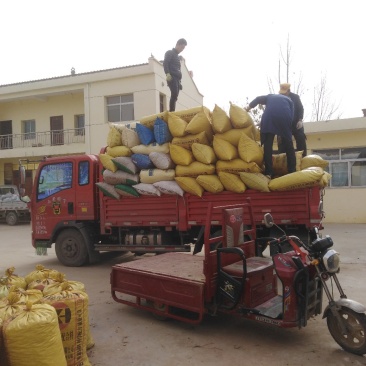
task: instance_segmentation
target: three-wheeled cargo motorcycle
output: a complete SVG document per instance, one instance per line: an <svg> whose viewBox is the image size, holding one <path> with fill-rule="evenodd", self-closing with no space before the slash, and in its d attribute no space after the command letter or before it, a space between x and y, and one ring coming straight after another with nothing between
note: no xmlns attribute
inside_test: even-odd
<svg viewBox="0 0 366 366"><path fill-rule="evenodd" d="M204 234L204 255L197 254L202 250L199 246L194 248L194 255L183 253L167 253L112 266L111 279L111 292L115 301L152 312L158 319L171 318L195 324L200 323L205 314L216 315L221 312L284 328L306 326L309 318L323 313L323 318L327 319L328 328L335 341L346 351L359 355L366 354L366 323L365 306L346 297L337 276L340 269L339 255L333 248L333 241L328 235L322 239L316 226L310 233L310 244L304 243L294 236L287 236L284 232L279 238L256 238L255 224L250 227L245 226L243 220L244 215L249 215L254 223L250 202L241 205L215 207L209 206ZM219 223L222 227L221 235L212 237L211 226ZM267 227L276 226L270 213L263 215ZM270 254L267 258L262 255L263 241L269 246ZM328 300L328 305L322 313L323 292ZM339 293L339 299L335 299L333 292L333 282Z"/></svg>

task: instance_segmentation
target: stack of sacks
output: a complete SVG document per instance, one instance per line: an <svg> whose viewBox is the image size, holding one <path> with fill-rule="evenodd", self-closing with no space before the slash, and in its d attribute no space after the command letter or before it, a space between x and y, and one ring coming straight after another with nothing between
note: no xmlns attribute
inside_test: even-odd
<svg viewBox="0 0 366 366"><path fill-rule="evenodd" d="M140 168L140 184L134 185L134 189L142 195L155 196L161 196L161 194L180 195L184 193L174 180L175 174L175 165L170 156L169 151L169 144L173 138L170 132L167 122L158 116L152 116L153 123L137 124L137 131L142 144L133 150L134 154L131 157L136 166Z"/></svg>
<svg viewBox="0 0 366 366"><path fill-rule="evenodd" d="M183 190L195 195L202 196L204 190L215 193L221 192L224 189L215 172L215 164L217 160L216 156L212 147L213 133L210 111L206 108L202 106L189 122L173 114L169 114L169 127L171 132L174 137L170 146L170 153L173 161L177 164L176 169L176 181Z"/></svg>
<svg viewBox="0 0 366 366"><path fill-rule="evenodd" d="M136 129L136 123L128 125L120 126L111 123L107 141L107 146L105 154L99 154L100 160L104 168L103 173L103 181L96 184L101 191L107 196L114 198L119 199L121 195L126 196L139 196L138 192L131 185L139 183L138 169L132 161L131 156L133 153L132 148L141 144Z"/></svg>
<svg viewBox="0 0 366 366"><path fill-rule="evenodd" d="M302 159L302 152L296 152L296 173L288 174L286 154L273 154L273 167L275 179L270 180L263 175L263 150L259 142L259 130L255 127L252 117L242 108L230 102L229 115L222 109L216 105L212 113L204 106L176 112L166 112L142 118L138 124L124 126L112 125L108 137L106 154L100 154L101 161L106 169L103 173L104 182L96 183L106 195L117 198L121 195L133 196L170 194L181 195L185 192L202 197L204 192L218 193L225 190L236 193L243 193L247 188L267 192L274 190L287 190L305 187L328 185L330 174L322 170L328 163L319 157L315 159L308 157Z"/></svg>
<svg viewBox="0 0 366 366"><path fill-rule="evenodd" d="M5 337L5 344L0 344L0 365L15 364L23 365L58 364L50 362L40 363L38 359L33 363L26 359L21 361L25 363L18 363L17 355L26 354L29 350L31 339L26 335L28 327L32 326L32 333L34 328L42 328L42 312L45 308L56 316L57 332L52 336L60 340L58 354L59 360L67 359L67 365L90 365L87 357L86 350L94 347L94 341L90 332L88 306L88 297L84 285L77 281L67 281L64 274L52 269L47 269L41 265L37 265L35 269L23 278L14 274L14 267L9 268L2 279L2 283L7 283L8 293L0 299L0 326L3 324L3 331L0 327L0 333ZM33 326L28 321L30 308L41 312L32 321ZM13 341L11 327L18 327L19 333L16 337L18 341ZM40 349L40 354L46 350ZM5 291L1 288L3 296Z"/></svg>

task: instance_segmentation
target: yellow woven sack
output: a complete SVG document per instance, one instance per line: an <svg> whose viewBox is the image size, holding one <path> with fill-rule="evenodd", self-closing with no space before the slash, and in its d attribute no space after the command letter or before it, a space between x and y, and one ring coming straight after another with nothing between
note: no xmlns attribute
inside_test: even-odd
<svg viewBox="0 0 366 366"><path fill-rule="evenodd" d="M203 144L197 143L193 143L192 146L192 152L195 159L200 162L206 164L212 164L216 162L217 160L215 153L212 147Z"/></svg>
<svg viewBox="0 0 366 366"><path fill-rule="evenodd" d="M263 150L261 146L259 146L257 142L250 138L244 133L242 133L239 141L238 150L239 155L242 160L248 163L253 162L255 162L260 167L263 163L263 159L264 155Z"/></svg>
<svg viewBox="0 0 366 366"><path fill-rule="evenodd" d="M113 172L116 172L117 170L117 166L113 163L112 159L113 157L107 154L99 154L99 158L104 168L109 170Z"/></svg>
<svg viewBox="0 0 366 366"><path fill-rule="evenodd" d="M8 296L9 290L9 288L7 284L7 278L5 277L0 277L0 300Z"/></svg>
<svg viewBox="0 0 366 366"><path fill-rule="evenodd" d="M287 163L287 157L286 153L283 153L279 154L273 154L272 156L273 168L273 172L274 176L282 176L286 174L288 174ZM296 161L296 171L299 171L301 166L302 155L303 151L297 151L296 153L295 151Z"/></svg>
<svg viewBox="0 0 366 366"><path fill-rule="evenodd" d="M231 129L232 129L232 127L229 116L228 117L227 113L216 104L215 105L215 106L212 113L212 123L213 131L216 133L223 133Z"/></svg>
<svg viewBox="0 0 366 366"><path fill-rule="evenodd" d="M254 124L252 118L248 112L244 109L230 102L230 107L229 112L231 123L234 128L242 128L251 126Z"/></svg>
<svg viewBox="0 0 366 366"><path fill-rule="evenodd" d="M196 196L202 197L204 190L198 183L195 178L191 177L175 177L175 180L182 189L186 192Z"/></svg>
<svg viewBox="0 0 366 366"><path fill-rule="evenodd" d="M19 295L14 292L10 292L7 297L3 298L0 302L0 319L3 319L4 321L9 318L12 317L21 311L24 307L24 305L19 303L20 297Z"/></svg>
<svg viewBox="0 0 366 366"><path fill-rule="evenodd" d="M55 281L53 278L51 278L49 273L45 273L44 276L44 278L40 278L33 281L28 284L27 290L32 290L30 289L38 290L43 292L43 289L47 286L52 284L56 282Z"/></svg>
<svg viewBox="0 0 366 366"><path fill-rule="evenodd" d="M148 183L152 184L161 181L173 181L175 177L175 173L176 174L174 169L163 170L159 169L145 169L140 171L140 182L143 183Z"/></svg>
<svg viewBox="0 0 366 366"><path fill-rule="evenodd" d="M27 302L36 303L37 303L42 299L43 295L42 291L41 291L37 289L29 289L25 290L21 288L17 288L14 286L9 289L9 294L14 293L18 295L19 299L18 303L21 304L26 304Z"/></svg>
<svg viewBox="0 0 366 366"><path fill-rule="evenodd" d="M263 192L270 192L268 185L270 180L269 178L268 178L264 175L260 173L253 173L244 172L240 173L240 178L248 188L256 190Z"/></svg>
<svg viewBox="0 0 366 366"><path fill-rule="evenodd" d="M62 292L65 287L69 289L70 291L74 292L81 292L86 293L85 287L83 283L78 281L73 281L67 280L64 274L58 272L58 275L54 277L55 282L46 286L43 290L43 295L44 297L56 294ZM87 339L87 350L93 347L95 343L91 335L89 321L86 325Z"/></svg>
<svg viewBox="0 0 366 366"><path fill-rule="evenodd" d="M170 150L170 154L171 158L176 165L182 165L186 166L190 164L194 161L194 157L192 151L188 150L181 146L173 144L169 145Z"/></svg>
<svg viewBox="0 0 366 366"><path fill-rule="evenodd" d="M4 282L5 280L8 287L9 288L14 286L17 288L27 289L27 284L24 278L14 274L15 268L13 267L11 267L7 269L6 268L4 278L5 276Z"/></svg>
<svg viewBox="0 0 366 366"><path fill-rule="evenodd" d="M154 142L148 145L142 145L142 144L132 147L131 150L134 154L141 154L148 155L152 152L170 153L169 152L169 143L162 144L160 145Z"/></svg>
<svg viewBox="0 0 366 366"><path fill-rule="evenodd" d="M186 133L192 135L197 134L201 132L205 132L208 139L212 140L213 133L210 116L208 111L202 107L201 111L196 114L191 120L188 124L185 130Z"/></svg>
<svg viewBox="0 0 366 366"><path fill-rule="evenodd" d="M224 187L217 175L199 175L196 179L196 180L200 186L201 186L207 191L211 193L219 193L223 191Z"/></svg>
<svg viewBox="0 0 366 366"><path fill-rule="evenodd" d="M216 164L216 171L219 172L225 172L232 173L237 175L241 172L261 172L261 168L255 163L254 162L250 163L245 162L242 160L238 158L239 159L234 159L231 161L225 161L219 160Z"/></svg>
<svg viewBox="0 0 366 366"><path fill-rule="evenodd" d="M225 190L236 193L241 193L245 192L246 188L246 187L242 180L236 175L231 173L223 172L219 172L218 174L219 178L225 189Z"/></svg>
<svg viewBox="0 0 366 366"><path fill-rule="evenodd" d="M86 292L85 287L85 286L82 282L76 281L71 281L66 279L65 274L61 273L58 273L54 278L54 283L47 285L43 290L43 296L46 296L61 292L63 283L67 282L67 283L73 291L77 291Z"/></svg>
<svg viewBox="0 0 366 366"><path fill-rule="evenodd" d="M143 117L140 119L140 123L145 126L151 129L153 129L156 119L159 118L165 121L166 122L168 122L168 111L164 111L164 112L148 116Z"/></svg>
<svg viewBox="0 0 366 366"><path fill-rule="evenodd" d="M199 175L210 175L215 173L215 165L211 164L204 164L200 162L196 161L187 166L183 166L179 165L176 166L175 173L177 177L196 177Z"/></svg>
<svg viewBox="0 0 366 366"><path fill-rule="evenodd" d="M35 266L35 270L31 272L27 275L26 274L25 279L27 283L28 284L36 280L45 278L46 277L54 278L59 275L60 272L56 270L50 269L45 268L43 265L39 264Z"/></svg>
<svg viewBox="0 0 366 366"><path fill-rule="evenodd" d="M269 189L272 191L281 191L292 190L309 187L318 186L321 179L324 173L323 169L318 167L319 168L310 168L302 170L297 172L291 173L281 177L271 180L269 184Z"/></svg>
<svg viewBox="0 0 366 366"><path fill-rule="evenodd" d="M187 122L190 122L195 115L199 113L203 109L206 113L210 114L210 110L206 107L198 106L189 109L178 111L171 112L171 113Z"/></svg>
<svg viewBox="0 0 366 366"><path fill-rule="evenodd" d="M188 124L187 121L186 121L173 113L169 112L168 119L168 124L169 130L172 136L175 137L182 137L186 135L187 134L185 130Z"/></svg>
<svg viewBox="0 0 366 366"><path fill-rule="evenodd" d="M215 134L215 137L222 139L229 142L233 145L237 147L238 146L241 135L241 133L245 133L248 137L253 138L253 128L254 127L250 126L245 128L239 129L232 129L223 133L218 134L220 133Z"/></svg>
<svg viewBox="0 0 366 366"><path fill-rule="evenodd" d="M120 146L110 147L108 146L106 150L106 153L111 156L115 158L118 157L128 157L132 155L131 149L125 146Z"/></svg>
<svg viewBox="0 0 366 366"><path fill-rule="evenodd" d="M314 154L310 155L308 155L301 159L301 170L311 167L317 167L326 168L329 164L330 163L326 160L325 160L318 155Z"/></svg>
<svg viewBox="0 0 366 366"><path fill-rule="evenodd" d="M59 330L61 333L64 350L68 365L71 366L91 366L86 352L87 346L87 335L89 319L88 310L88 303L89 301L87 293L71 290L67 283L63 283L61 292L51 295L49 295L43 298L43 303L50 305L54 307L58 316Z"/></svg>
<svg viewBox="0 0 366 366"><path fill-rule="evenodd" d="M223 139L219 138L215 135L213 141L213 147L215 154L219 160L223 160L228 161L238 158L238 151L236 147L229 142Z"/></svg>
<svg viewBox="0 0 366 366"><path fill-rule="evenodd" d="M14 317L7 320L3 323L3 330L4 342L10 365L23 366L67 366L59 326L57 313L52 306L45 304L34 304L28 303L25 309Z"/></svg>
<svg viewBox="0 0 366 366"><path fill-rule="evenodd" d="M109 134L108 132L107 140L107 144L109 147L113 147L122 145L122 140L121 133L115 126L111 125L110 124Z"/></svg>
<svg viewBox="0 0 366 366"><path fill-rule="evenodd" d="M325 171L324 170L324 174L319 182L320 187L324 188L325 187L329 186L330 181L332 176L331 174Z"/></svg>
<svg viewBox="0 0 366 366"><path fill-rule="evenodd" d="M183 137L174 137L171 143L185 148L191 151L191 147L193 143L199 143L207 145L209 145L209 144L206 133L204 132L200 132L200 133L192 135L188 135Z"/></svg>

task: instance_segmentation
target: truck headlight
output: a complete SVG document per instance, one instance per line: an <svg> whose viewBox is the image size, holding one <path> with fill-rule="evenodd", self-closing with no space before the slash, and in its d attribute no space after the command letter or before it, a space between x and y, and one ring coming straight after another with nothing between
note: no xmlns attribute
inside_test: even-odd
<svg viewBox="0 0 366 366"><path fill-rule="evenodd" d="M339 270L340 264L340 257L339 253L332 249L326 252L323 257L323 262L326 269L329 273L335 273Z"/></svg>

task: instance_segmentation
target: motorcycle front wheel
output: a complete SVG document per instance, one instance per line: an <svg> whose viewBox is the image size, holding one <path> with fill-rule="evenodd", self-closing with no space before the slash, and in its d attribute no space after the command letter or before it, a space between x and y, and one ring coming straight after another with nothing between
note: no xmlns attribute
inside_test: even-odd
<svg viewBox="0 0 366 366"><path fill-rule="evenodd" d="M356 312L350 309L345 307L341 307L339 311L340 316L345 326L346 330L346 334L342 334L341 328L337 319L330 310L327 316L327 323L329 331L332 336L337 343L345 350L351 353L358 355L362 355L366 353L366 340L365 336L366 330L366 318L365 314Z"/></svg>

